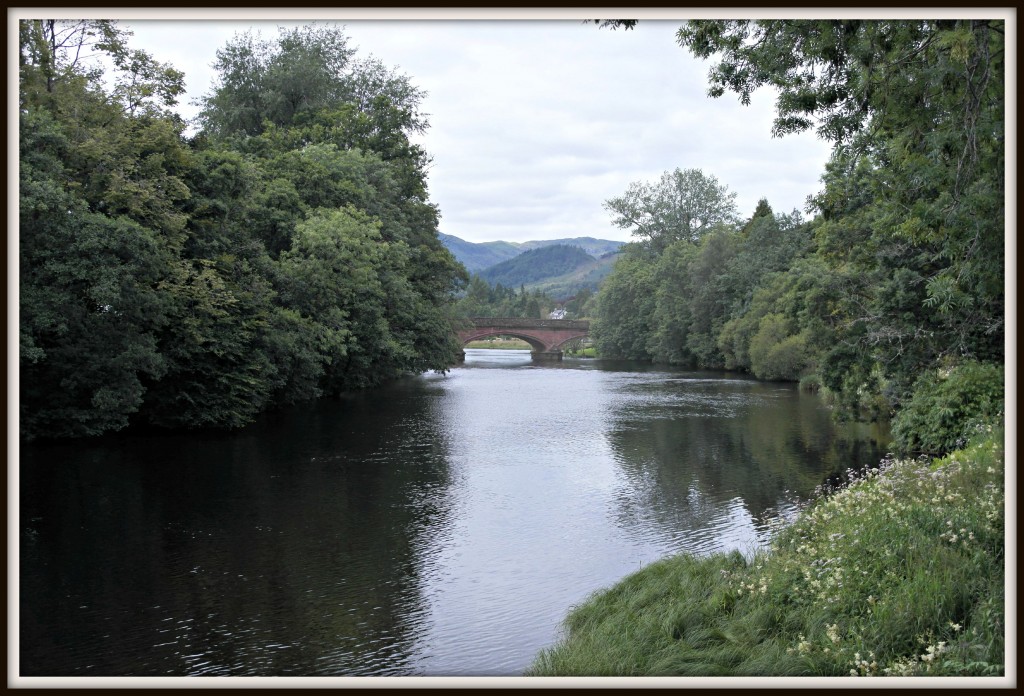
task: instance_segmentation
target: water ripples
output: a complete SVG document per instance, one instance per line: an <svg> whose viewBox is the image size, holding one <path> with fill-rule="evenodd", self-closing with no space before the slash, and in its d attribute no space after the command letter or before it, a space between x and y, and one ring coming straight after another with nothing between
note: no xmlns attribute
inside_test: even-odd
<svg viewBox="0 0 1024 696"><path fill-rule="evenodd" d="M295 408L235 436L166 438L110 447L29 448L22 521L22 673L39 675L208 676L517 675L556 637L566 612L591 593L668 554L749 550L763 545L827 475L829 414L791 389L706 373L611 369L591 360L535 367L526 353L479 351L446 376L429 375L364 395Z"/></svg>

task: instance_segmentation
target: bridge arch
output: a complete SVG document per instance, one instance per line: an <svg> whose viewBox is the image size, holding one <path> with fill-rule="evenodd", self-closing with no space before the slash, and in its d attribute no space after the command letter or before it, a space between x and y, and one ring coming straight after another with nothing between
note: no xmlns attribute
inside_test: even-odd
<svg viewBox="0 0 1024 696"><path fill-rule="evenodd" d="M543 342L532 336L522 333L516 333L509 331L502 331L498 332L494 331L480 331L462 340L463 346L473 341L502 336L512 337L527 342L531 347L532 351L541 352L547 350L547 346Z"/></svg>
<svg viewBox="0 0 1024 696"><path fill-rule="evenodd" d="M572 340L587 336L589 332L589 322L568 320L479 317L466 320L456 333L463 346L471 341L494 336L511 336L525 341L531 345L531 354L534 360L562 360L561 346Z"/></svg>

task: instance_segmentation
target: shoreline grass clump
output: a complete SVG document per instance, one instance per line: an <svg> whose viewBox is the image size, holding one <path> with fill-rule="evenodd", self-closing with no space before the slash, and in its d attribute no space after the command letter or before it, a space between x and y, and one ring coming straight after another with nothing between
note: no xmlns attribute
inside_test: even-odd
<svg viewBox="0 0 1024 696"><path fill-rule="evenodd" d="M737 552L702 557L676 556L658 562L593 595L566 618L564 640L539 654L529 675L718 676L999 676L1004 674L1004 491L1003 431L982 425L969 445L940 459L890 460L860 475L847 487L813 503L764 550L747 559Z"/></svg>

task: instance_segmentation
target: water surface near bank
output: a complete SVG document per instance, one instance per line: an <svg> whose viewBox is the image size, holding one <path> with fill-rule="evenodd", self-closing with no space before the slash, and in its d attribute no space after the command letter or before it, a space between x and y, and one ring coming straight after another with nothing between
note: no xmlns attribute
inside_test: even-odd
<svg viewBox="0 0 1024 696"><path fill-rule="evenodd" d="M551 644L569 607L640 567L671 553L754 549L828 477L856 465L874 464L885 452L886 432L866 426L835 426L820 399L789 384L758 382L735 374L686 372L637 364L580 359L535 366L526 351L469 350L466 363L445 375L426 374L365 394L303 405L267 416L241 432L125 436L69 445L24 446L21 459L20 560L20 673L27 676L144 675L517 675L528 666L541 648Z"/></svg>

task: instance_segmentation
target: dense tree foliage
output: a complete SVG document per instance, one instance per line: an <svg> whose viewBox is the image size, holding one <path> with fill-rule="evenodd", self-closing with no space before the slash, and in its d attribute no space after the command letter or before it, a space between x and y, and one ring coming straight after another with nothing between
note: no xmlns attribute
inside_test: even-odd
<svg viewBox="0 0 1024 696"><path fill-rule="evenodd" d="M591 336L603 356L619 358L648 359L652 357L647 347L647 340L651 332L655 289L649 255L638 247L626 247L626 251L602 286L596 301L596 315L591 326Z"/></svg>
<svg viewBox="0 0 1024 696"><path fill-rule="evenodd" d="M594 336L602 354L711 368L752 369L743 346L743 358L738 361L731 343L737 319L750 315L757 290L769 279L786 271L811 248L811 233L798 214L775 215L766 201L762 201L753 217L744 225L721 222L696 239L681 237L662 246L644 233L643 241L630 244L598 294ZM799 376L799 370L772 378L792 379ZM722 204L731 209L730 197Z"/></svg>
<svg viewBox="0 0 1024 696"><path fill-rule="evenodd" d="M703 216L719 224L694 236L679 222L691 219L692 197L666 195L668 174L659 185L633 184L623 197L607 202L614 224L631 229L641 242L627 248L632 260L620 263L599 295L595 339L606 354L748 370L765 379L802 379L825 386L843 414L889 417L907 403L924 404L922 375L964 364L1001 365L1004 339L1005 70L1003 22L994 20L764 20L702 20L689 22L678 31L679 43L701 58L715 58L709 76L711 97L733 91L747 104L757 88L768 84L779 91L775 136L813 128L835 146L819 193L811 201L815 219L802 224L798 215L774 215L765 200L741 229L730 216ZM904 446L921 445L904 433ZM968 381L951 380L947 390Z"/></svg>
<svg viewBox="0 0 1024 696"><path fill-rule="evenodd" d="M999 362L1003 355L1005 146L1004 138L1005 68L1003 21L993 20L805 21L690 21L679 33L679 41L701 57L720 56L710 75L712 96L732 89L746 102L755 88L768 83L780 90L774 131L780 134L812 128L837 145L815 205L823 219L818 234L822 253L850 284L848 296L857 298L839 335L839 349L826 358L828 386L851 394L869 381L877 366L884 373L888 397L896 404L907 397L918 374L942 358L968 358Z"/></svg>
<svg viewBox="0 0 1024 696"><path fill-rule="evenodd" d="M272 406L364 387L403 373L447 369L458 349L449 316L455 295L468 277L437 237L438 210L427 199L424 171L429 159L408 137L427 126L417 109L423 93L374 60L358 60L339 29L313 26L282 32L275 42L239 35L218 53L219 80L204 100L200 133L186 139L183 122L170 111L183 88L183 74L128 46L129 35L110 21L50 21L20 23L20 305L21 426L26 438L94 435L138 422L172 427L241 426ZM105 75L97 58L105 56L114 71Z"/></svg>
<svg viewBox="0 0 1024 696"><path fill-rule="evenodd" d="M498 283L492 286L480 276L473 274L464 293L455 304L454 315L460 318L485 317L508 317L546 319L557 304L551 297L538 290L527 290L522 284L518 290Z"/></svg>

